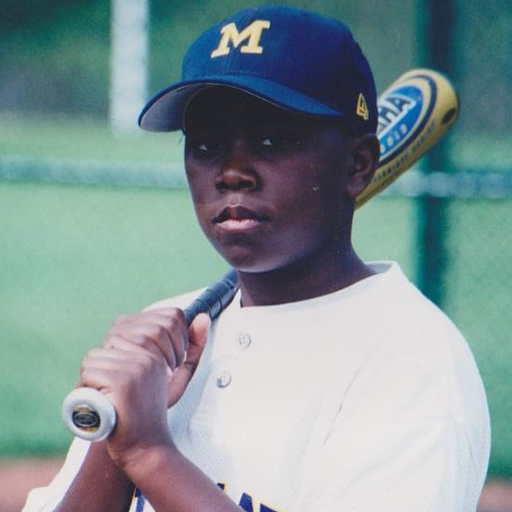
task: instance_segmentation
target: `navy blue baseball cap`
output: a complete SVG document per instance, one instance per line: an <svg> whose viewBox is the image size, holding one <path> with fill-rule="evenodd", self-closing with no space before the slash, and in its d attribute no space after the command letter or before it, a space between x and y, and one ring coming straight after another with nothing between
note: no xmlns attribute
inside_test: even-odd
<svg viewBox="0 0 512 512"><path fill-rule="evenodd" d="M182 129L184 112L192 97L205 88L216 86L232 87L254 95L279 107L307 115L337 118L354 134L375 132L377 125L377 99L373 76L368 62L347 26L341 22L311 12L289 7L267 6L241 11L206 31L192 45L185 56L182 69L182 80L161 91L149 101L139 116L139 126L145 130L165 132Z"/></svg>

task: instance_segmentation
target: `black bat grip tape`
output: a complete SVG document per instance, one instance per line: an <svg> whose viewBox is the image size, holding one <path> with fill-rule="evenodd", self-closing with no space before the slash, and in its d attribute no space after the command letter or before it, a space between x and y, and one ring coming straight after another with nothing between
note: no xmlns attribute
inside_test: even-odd
<svg viewBox="0 0 512 512"><path fill-rule="evenodd" d="M220 280L205 290L184 310L187 326L190 326L195 317L200 313L207 313L212 321L217 318L224 309L232 300L238 289L238 282L236 270L232 269Z"/></svg>

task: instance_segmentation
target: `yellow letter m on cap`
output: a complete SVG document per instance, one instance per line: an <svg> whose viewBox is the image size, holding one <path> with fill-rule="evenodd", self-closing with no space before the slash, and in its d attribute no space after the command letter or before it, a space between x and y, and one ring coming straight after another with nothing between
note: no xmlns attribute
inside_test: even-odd
<svg viewBox="0 0 512 512"><path fill-rule="evenodd" d="M270 28L270 22L263 20L255 20L254 22L239 33L235 24L231 23L223 27L221 31L222 35L218 48L211 53L211 58L227 55L230 51L229 45L230 41L236 49L243 41L248 40L246 45L240 47L240 53L260 54L263 53L263 47L259 46L262 30Z"/></svg>

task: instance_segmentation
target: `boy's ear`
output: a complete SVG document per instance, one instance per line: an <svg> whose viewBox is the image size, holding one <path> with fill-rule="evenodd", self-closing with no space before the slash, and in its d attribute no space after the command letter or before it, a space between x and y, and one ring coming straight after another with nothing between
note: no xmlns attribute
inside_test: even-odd
<svg viewBox="0 0 512 512"><path fill-rule="evenodd" d="M380 145L378 139L374 134L369 133L364 135L356 137L352 137L349 141L348 149L351 153L352 157L351 162L352 164L347 178L346 193L354 202L357 197L371 181L377 168L380 152Z"/></svg>

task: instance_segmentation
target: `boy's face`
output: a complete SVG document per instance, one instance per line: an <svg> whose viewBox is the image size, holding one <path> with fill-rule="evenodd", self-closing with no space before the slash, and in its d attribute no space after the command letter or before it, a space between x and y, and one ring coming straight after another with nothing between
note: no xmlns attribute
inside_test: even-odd
<svg viewBox="0 0 512 512"><path fill-rule="evenodd" d="M268 103L234 89L217 87L199 93L191 102L185 114L184 129L186 137L185 166L194 204L201 227L217 251L236 269L251 272L266 272L304 261L324 261L350 243L350 230L353 202L346 194L347 178L353 158L347 148L347 137L333 121L301 116L275 107Z"/></svg>

